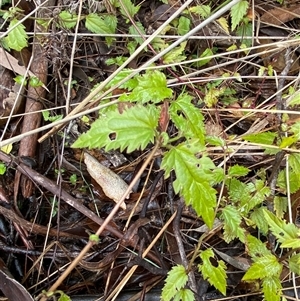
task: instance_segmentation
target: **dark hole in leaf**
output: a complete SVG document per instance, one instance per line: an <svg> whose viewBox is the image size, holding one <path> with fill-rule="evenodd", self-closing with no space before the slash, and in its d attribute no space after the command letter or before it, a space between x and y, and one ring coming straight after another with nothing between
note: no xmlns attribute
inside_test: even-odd
<svg viewBox="0 0 300 301"><path fill-rule="evenodd" d="M114 133L110 133L109 136L110 140L112 140L112 141L116 139L116 134Z"/></svg>

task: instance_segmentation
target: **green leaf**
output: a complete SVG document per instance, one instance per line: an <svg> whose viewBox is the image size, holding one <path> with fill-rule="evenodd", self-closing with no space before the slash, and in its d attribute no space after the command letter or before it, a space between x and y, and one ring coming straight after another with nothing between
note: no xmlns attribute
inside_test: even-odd
<svg viewBox="0 0 300 301"><path fill-rule="evenodd" d="M103 118L100 118L93 123L90 130L78 138L72 146L74 148L81 148L85 147L94 148L98 148L105 147L106 151L119 148L122 152L126 147L128 152L138 149L145 149L150 142L154 142L154 138L156 134L156 128L158 124L159 110L153 106L147 106L137 105L128 109L127 109L121 114L117 111L111 111L107 112L107 116Z"/></svg>
<svg viewBox="0 0 300 301"><path fill-rule="evenodd" d="M228 172L228 176L232 177L236 177L245 176L249 173L250 170L247 168L243 166L239 165L236 165L229 167Z"/></svg>
<svg viewBox="0 0 300 301"><path fill-rule="evenodd" d="M250 193L254 191L254 185L250 183L246 184L242 182L235 178L231 178L233 179L228 179L226 182L226 187L227 187L230 198L231 201L236 202L241 202L245 203L251 198L251 194Z"/></svg>
<svg viewBox="0 0 300 301"><path fill-rule="evenodd" d="M143 23L137 22L135 22L135 26L131 25L129 28L129 34L136 35L146 35L146 32L142 24ZM140 45L144 42L144 39L141 37L136 37L134 38L136 42ZM138 27L139 30L138 31L136 27Z"/></svg>
<svg viewBox="0 0 300 301"><path fill-rule="evenodd" d="M8 47L17 51L21 51L24 48L28 46L27 40L28 38L27 34L25 30L26 29L24 25L23 24L19 24L19 25L9 32L9 34L4 39L5 42ZM12 19L10 22L8 29L9 30L20 21L17 19Z"/></svg>
<svg viewBox="0 0 300 301"><path fill-rule="evenodd" d="M5 174L6 170L6 165L4 163L0 162L0 175L1 175Z"/></svg>
<svg viewBox="0 0 300 301"><path fill-rule="evenodd" d="M224 295L226 295L226 277L227 279L226 271L226 267L225 263L221 260L217 261L218 264L216 268L216 266L212 265L210 258L213 258L214 256L212 249L208 249L204 251L201 251L200 256L203 262L203 264L199 264L198 267L199 272L201 272L205 280L207 279L209 283L215 287L217 289Z"/></svg>
<svg viewBox="0 0 300 301"><path fill-rule="evenodd" d="M236 4L232 7L230 12L232 23L231 27L232 31L233 31L242 20L245 15L246 14L249 7L249 2L243 0Z"/></svg>
<svg viewBox="0 0 300 301"><path fill-rule="evenodd" d="M290 248L295 249L300 248L300 237L292 239L287 239L281 244L281 248Z"/></svg>
<svg viewBox="0 0 300 301"><path fill-rule="evenodd" d="M224 94L225 90L225 87L220 88L216 87L209 87L205 89L207 90L206 91L204 99L205 104L210 108L211 107L215 106L218 102L220 96Z"/></svg>
<svg viewBox="0 0 300 301"><path fill-rule="evenodd" d="M294 144L294 143L298 141L298 138L294 136L289 136L287 137L283 137L279 146L281 148L285 148L289 147Z"/></svg>
<svg viewBox="0 0 300 301"><path fill-rule="evenodd" d="M193 292L189 289L180 289L176 295L174 297L174 301L181 301L179 300L186 301L194 301L195 299Z"/></svg>
<svg viewBox="0 0 300 301"><path fill-rule="evenodd" d="M291 170L291 167L289 170L289 189L290 193L294 193L299 190L300 186L300 179L299 174L296 173ZM287 183L286 174L286 170L282 170L281 172L280 170L277 180L277 186L283 190L286 191L287 187L286 185Z"/></svg>
<svg viewBox="0 0 300 301"><path fill-rule="evenodd" d="M278 276L276 277L268 277L263 280L262 285L262 290L264 294L264 300L269 301L280 301L281 299L282 292L282 288L280 280Z"/></svg>
<svg viewBox="0 0 300 301"><path fill-rule="evenodd" d="M287 197L277 196L275 196L274 199L274 209L276 213L276 216L281 219L284 219L284 215L287 211L288 205Z"/></svg>
<svg viewBox="0 0 300 301"><path fill-rule="evenodd" d="M60 24L65 28L70 29L76 26L77 20L77 15L71 13L67 11L64 10L59 13Z"/></svg>
<svg viewBox="0 0 300 301"><path fill-rule="evenodd" d="M94 33L111 34L113 33L109 28L105 22L103 18L98 15L94 13L92 13L86 16L86 18L85 25L87 29Z"/></svg>
<svg viewBox="0 0 300 301"><path fill-rule="evenodd" d="M280 243L284 243L286 240L299 239L298 234L298 229L294 224L288 223L288 224L283 220L282 220L277 217L272 213L269 211L265 209L264 212L265 218L269 226L271 231L278 240Z"/></svg>
<svg viewBox="0 0 300 301"><path fill-rule="evenodd" d="M208 136L208 134L205 138L206 142L210 144L210 145L219 146L225 146L225 141L221 137L213 136Z"/></svg>
<svg viewBox="0 0 300 301"><path fill-rule="evenodd" d="M137 76L138 84L129 95L124 95L120 97L120 100L125 101L130 101L144 103L151 102L156 103L160 102L165 99L172 97L173 92L171 88L167 88L167 83L165 75L161 72L156 70L155 71L149 72L142 76L138 77Z"/></svg>
<svg viewBox="0 0 300 301"><path fill-rule="evenodd" d="M86 16L85 24L85 27L93 33L104 34L114 34L116 29L117 21L116 17L111 15L108 15L104 17L98 15L94 13L92 13ZM108 47L111 44L114 39L115 38L110 37L106 37L106 42L108 43Z"/></svg>
<svg viewBox="0 0 300 301"><path fill-rule="evenodd" d="M169 109L170 117L181 134L187 138L199 138L200 143L204 145L205 141L205 127L203 122L204 118L200 110L194 106L191 102L192 101L192 97L186 93L181 93L175 101L172 102Z"/></svg>
<svg viewBox="0 0 300 301"><path fill-rule="evenodd" d="M56 291L60 294L60 298L59 296L58 301L72 301L70 297L62 291Z"/></svg>
<svg viewBox="0 0 300 301"><path fill-rule="evenodd" d="M270 188L266 186L265 185L264 181L260 180L256 180L254 184L255 188L255 193L247 200L242 199L241 202L242 207L243 205L243 210L247 213L258 205L264 202L266 198L270 195ZM251 185L252 187L252 183L249 183L248 186Z"/></svg>
<svg viewBox="0 0 300 301"><path fill-rule="evenodd" d="M267 235L269 228L268 230L268 225L265 220L263 211L263 207L258 207L260 208L255 208L250 214L250 219L259 229L263 235Z"/></svg>
<svg viewBox="0 0 300 301"><path fill-rule="evenodd" d="M300 253L293 255L288 259L288 261L289 267L291 271L292 272L297 273L295 274L300 275Z"/></svg>
<svg viewBox="0 0 300 301"><path fill-rule="evenodd" d="M300 92L296 92L295 94L290 97L288 102L289 106L294 107L292 106L299 105L300 103Z"/></svg>
<svg viewBox="0 0 300 301"><path fill-rule="evenodd" d="M187 42L182 42L179 46L174 48L169 52L165 55L163 57L163 62L166 64L178 62L184 61L186 58L185 53L185 49Z"/></svg>
<svg viewBox="0 0 300 301"><path fill-rule="evenodd" d="M220 217L224 222L224 228L223 226L224 232L224 240L228 243L234 239L239 238L241 242L245 242L245 234L243 229L241 226L242 217L240 213L234 206L228 205L227 206L223 208L222 213Z"/></svg>
<svg viewBox="0 0 300 301"><path fill-rule="evenodd" d="M199 159L194 155L197 151L197 146L199 146L198 140L193 140L195 141L184 142L172 148L164 155L161 166L166 172L165 177L169 177L171 170L175 171L177 179L173 183L174 188L176 193L180 192L186 184L189 184L199 177L199 169L196 168L199 163Z"/></svg>
<svg viewBox="0 0 300 301"><path fill-rule="evenodd" d="M289 162L291 169L292 167L293 172L297 174L299 177L300 173L300 154L298 153L293 153L295 154L290 154L289 157Z"/></svg>
<svg viewBox="0 0 300 301"><path fill-rule="evenodd" d="M179 19L178 28L178 33L179 35L183 35L187 34L190 30L190 27L191 23L190 19L183 16L182 15Z"/></svg>
<svg viewBox="0 0 300 301"><path fill-rule="evenodd" d="M214 210L216 203L216 190L212 188L209 182L209 177L213 177L213 173L210 174L207 168L210 165L206 159L202 160L202 161L195 156L203 147L197 139L192 141L184 142L172 148L164 155L161 166L165 171L165 178L169 177L171 171L174 170L176 175L176 179L173 183L173 186L176 193L180 193L184 198L187 205L191 205L196 211L198 215L203 217L203 219L208 226L212 227L215 215Z"/></svg>
<svg viewBox="0 0 300 301"><path fill-rule="evenodd" d="M250 280L263 279L271 276L275 276L279 277L280 274L282 270L282 266L274 255L265 255L262 257L256 257L256 260L251 266L243 277L242 280L246 281Z"/></svg>
<svg viewBox="0 0 300 301"><path fill-rule="evenodd" d="M22 75L17 75L14 79L16 83L18 83L20 85L27 85L27 79Z"/></svg>
<svg viewBox="0 0 300 301"><path fill-rule="evenodd" d="M184 186L182 190L182 194L187 205L191 205L194 210L196 211L197 215L202 217L206 225L211 229L215 218L216 196L217 191L211 187L211 185L207 182L201 181L197 181L193 180L189 186Z"/></svg>
<svg viewBox="0 0 300 301"><path fill-rule="evenodd" d="M293 131L295 138L296 136L299 141L300 139L300 122L297 122L293 124L290 129L291 131L292 133Z"/></svg>
<svg viewBox="0 0 300 301"><path fill-rule="evenodd" d="M185 269L182 265L178 265L178 266L171 267L173 268L168 272L168 275L165 281L165 284L162 290L162 294L161 297L163 301L168 301L170 300L177 294L178 290L179 290L185 286L188 280L188 277Z"/></svg>
<svg viewBox="0 0 300 301"><path fill-rule="evenodd" d="M34 88L43 86L43 84L41 80L37 77L35 76L31 76L29 79L29 84L31 87L35 87Z"/></svg>
<svg viewBox="0 0 300 301"><path fill-rule="evenodd" d="M189 8L189 11L192 13L198 14L199 15L204 19L210 16L211 14L211 7L208 5L200 5L196 6Z"/></svg>
<svg viewBox="0 0 300 301"><path fill-rule="evenodd" d="M264 132L262 133L257 133L243 136L243 139L247 141L249 141L255 143L265 144L269 145L273 145L274 141L274 140L277 136L277 133L271 132Z"/></svg>
<svg viewBox="0 0 300 301"><path fill-rule="evenodd" d="M133 71L134 70L125 68L119 72L107 85L108 88L112 87L119 83L119 82L125 78L133 72ZM135 77L128 80L124 83L119 86L120 89L126 89L131 90L138 86L138 81L136 77Z"/></svg>
<svg viewBox="0 0 300 301"><path fill-rule="evenodd" d="M212 58L206 58L212 56L214 54L212 49L210 48L206 48L201 54L199 57L200 58L197 62L197 67L200 67L205 65L209 62L210 62Z"/></svg>
<svg viewBox="0 0 300 301"><path fill-rule="evenodd" d="M262 242L262 241L251 235L247 235L246 240L247 240L246 243L248 247L249 253L249 254L254 261L256 261L263 256L267 256L272 255L271 251L267 249L266 244Z"/></svg>
<svg viewBox="0 0 300 301"><path fill-rule="evenodd" d="M117 7L121 8L120 9L121 14L127 19L127 24L129 21L129 17L133 18L138 11L139 11L140 7L139 5L135 6L131 1L132 0L122 0L122 4L118 1ZM123 6L124 4L124 8Z"/></svg>
<svg viewBox="0 0 300 301"><path fill-rule="evenodd" d="M252 30L253 30L251 21L246 23L243 23L238 27L236 31L236 35L242 37L241 42L243 44L247 47L251 47L252 43L252 40L250 39L243 39L244 36L246 36L248 37L252 35Z"/></svg>

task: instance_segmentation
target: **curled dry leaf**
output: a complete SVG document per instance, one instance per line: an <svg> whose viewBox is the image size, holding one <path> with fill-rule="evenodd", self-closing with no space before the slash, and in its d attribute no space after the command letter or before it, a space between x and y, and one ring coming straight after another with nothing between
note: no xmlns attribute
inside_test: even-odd
<svg viewBox="0 0 300 301"><path fill-rule="evenodd" d="M3 293L8 299L8 300L21 301L34 301L34 300L26 289L17 281L16 281L7 269L4 262L3 262L1 258L0 263L0 289Z"/></svg>
<svg viewBox="0 0 300 301"><path fill-rule="evenodd" d="M124 194L128 188L128 186L126 182L111 170L100 163L92 156L87 153L84 153L84 161L87 167L87 169L92 178L100 185L105 195L117 203ZM122 202L120 207L125 210L126 206L125 202Z"/></svg>

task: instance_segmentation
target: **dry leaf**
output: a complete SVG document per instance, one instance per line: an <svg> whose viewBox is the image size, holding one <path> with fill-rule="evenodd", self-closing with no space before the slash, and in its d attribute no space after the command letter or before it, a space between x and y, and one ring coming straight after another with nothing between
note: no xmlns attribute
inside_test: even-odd
<svg viewBox="0 0 300 301"><path fill-rule="evenodd" d="M300 17L300 7L299 5L288 8L285 8L277 7L268 11L261 16L261 22L266 22L264 23L274 25L278 26L282 24L293 20Z"/></svg>
<svg viewBox="0 0 300 301"><path fill-rule="evenodd" d="M34 300L29 293L19 282L15 280L7 269L4 263L1 258L0 263L0 289L3 293L8 299L8 300L21 301L34 301Z"/></svg>
<svg viewBox="0 0 300 301"><path fill-rule="evenodd" d="M87 169L92 178L100 185L105 195L116 202L118 202L124 194L128 188L128 186L126 182L111 170L100 163L92 156L87 153L84 153L84 161L87 167ZM125 202L122 202L120 207L125 210L126 206Z"/></svg>
<svg viewBox="0 0 300 301"><path fill-rule="evenodd" d="M18 60L11 55L2 48L0 48L0 65L1 65L7 69L11 70L16 73L24 76L26 73L26 67L22 66L19 65ZM36 76L30 71L29 70L28 75L32 76Z"/></svg>

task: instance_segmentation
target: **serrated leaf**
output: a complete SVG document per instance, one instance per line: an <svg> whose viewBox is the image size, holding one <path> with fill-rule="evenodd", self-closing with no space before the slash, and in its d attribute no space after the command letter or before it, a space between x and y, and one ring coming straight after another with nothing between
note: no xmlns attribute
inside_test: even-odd
<svg viewBox="0 0 300 301"><path fill-rule="evenodd" d="M163 57L163 62L166 64L178 62L184 61L186 58L185 53L185 49L187 42L185 41L186 42L182 42L179 46L174 48L165 55Z"/></svg>
<svg viewBox="0 0 300 301"><path fill-rule="evenodd" d="M297 92L295 93L289 98L287 102L288 102L288 105L292 107L296 105L299 105L300 103L300 92Z"/></svg>
<svg viewBox="0 0 300 301"><path fill-rule="evenodd" d="M225 142L223 138L215 136L206 136L205 138L206 142L210 144L210 145L219 146L224 146L225 144Z"/></svg>
<svg viewBox="0 0 300 301"><path fill-rule="evenodd" d="M206 91L204 99L205 104L210 108L214 106L218 103L219 97L220 96L225 92L225 88L224 87L220 88L216 87L211 87L206 90Z"/></svg>
<svg viewBox="0 0 300 301"><path fill-rule="evenodd" d="M169 109L170 117L179 131L187 138L199 138L200 143L204 145L205 130L204 121L203 123L204 118L200 110L194 106L191 102L192 101L192 97L186 93L181 93L176 100L172 102Z"/></svg>
<svg viewBox="0 0 300 301"><path fill-rule="evenodd" d="M119 1L117 5L120 9L121 14L127 19L127 24L129 21L129 17L132 18L137 14L140 8L140 6L139 5L135 6L131 1L132 0L122 0L122 5ZM124 8L123 6L124 4Z"/></svg>
<svg viewBox="0 0 300 301"><path fill-rule="evenodd" d="M288 223L288 224L283 220L281 220L268 210L264 209L264 214L267 224L268 224L271 231L278 240L280 243L284 243L287 240L298 239L298 229L294 224Z"/></svg>
<svg viewBox="0 0 300 301"><path fill-rule="evenodd" d="M25 28L24 24L20 24L17 26L12 30L8 33L7 37L4 38L4 41L9 48L17 51L21 51L24 48L28 46L27 40L28 38ZM17 19L12 19L9 25L8 30L17 24L20 21Z"/></svg>
<svg viewBox="0 0 300 301"><path fill-rule="evenodd" d="M249 7L249 2L243 0L234 5L231 9L230 12L232 24L231 25L231 30L233 31L238 25L246 14Z"/></svg>
<svg viewBox="0 0 300 301"><path fill-rule="evenodd" d="M283 137L279 146L281 148L286 148L292 145L299 140L298 139L298 138L294 136L291 136L287 137Z"/></svg>
<svg viewBox="0 0 300 301"><path fill-rule="evenodd" d="M254 194L247 200L242 199L241 204L243 207L244 212L247 213L258 205L264 202L266 198L270 195L270 188L266 186L265 185L264 181L260 180L256 180L254 184L255 187ZM252 186L252 183L250 183L246 186Z"/></svg>
<svg viewBox="0 0 300 301"><path fill-rule="evenodd" d="M249 173L250 170L247 168L243 166L239 165L236 165L229 167L228 172L228 176L232 177L236 177L245 176Z"/></svg>
<svg viewBox="0 0 300 301"><path fill-rule="evenodd" d="M191 22L189 18L182 16L179 18L178 29L178 33L179 35L183 35L187 34L190 30L190 28Z"/></svg>
<svg viewBox="0 0 300 301"><path fill-rule="evenodd" d="M288 259L288 261L289 267L291 271L292 272L298 274L296 275L300 275L300 253L293 255Z"/></svg>
<svg viewBox="0 0 300 301"><path fill-rule="evenodd" d="M116 29L117 21L116 17L114 16L109 15L104 17L98 15L94 13L90 13L90 14L86 16L85 25L85 27L89 30L94 33L103 34L114 34ZM111 44L114 39L115 38L110 37L106 37L106 42L108 43L108 47Z"/></svg>
<svg viewBox="0 0 300 301"><path fill-rule="evenodd" d="M134 70L125 68L122 70L117 74L112 79L107 85L108 88L112 87L119 83L119 82L125 78L133 72L133 71ZM128 80L124 83L119 86L120 89L126 89L131 90L138 86L138 81L136 77L135 77Z"/></svg>
<svg viewBox="0 0 300 301"><path fill-rule="evenodd" d="M252 27L252 23L250 22L246 23L243 23L238 27L236 31L236 35L241 37L241 43L243 43L246 47L250 47L252 44L252 39L243 39L243 37L248 36L246 37L252 36L252 32L253 28ZM262 76L261 74L260 76Z"/></svg>
<svg viewBox="0 0 300 301"><path fill-rule="evenodd" d="M287 239L281 244L281 248L290 248L295 249L300 248L300 239L299 237L297 238L291 239Z"/></svg>
<svg viewBox="0 0 300 301"><path fill-rule="evenodd" d="M206 225L211 229L215 218L216 196L217 191L211 187L210 183L203 181L197 181L193 180L195 181L191 181L189 186L184 186L182 190L182 195L187 205L191 205L196 212L198 216L202 217Z"/></svg>
<svg viewBox="0 0 300 301"><path fill-rule="evenodd" d="M262 283L262 290L264 294L264 300L269 301L281 301L282 289L281 283L279 277L268 277L264 279Z"/></svg>
<svg viewBox="0 0 300 301"><path fill-rule="evenodd" d="M204 19L210 16L211 12L211 7L208 5L200 5L196 6L189 8L189 11L192 13L198 14L199 15Z"/></svg>
<svg viewBox="0 0 300 301"><path fill-rule="evenodd" d="M208 58L214 54L211 48L206 48L201 54L199 57L200 58L197 62L197 67L200 67L205 65L209 62L210 62L212 58Z"/></svg>
<svg viewBox="0 0 300 301"><path fill-rule="evenodd" d="M77 21L77 17L76 15L64 10L59 13L59 17L61 25L65 28L70 29L76 26Z"/></svg>
<svg viewBox="0 0 300 301"><path fill-rule="evenodd" d="M135 22L135 26L131 25L129 28L129 33L133 35L146 35L146 32L142 24L143 23L137 22ZM134 37L135 41L139 44L141 45L144 41L145 40L141 37ZM136 29L138 28L139 30Z"/></svg>
<svg viewBox="0 0 300 301"><path fill-rule="evenodd" d="M282 219L284 218L284 214L287 212L288 204L287 197L275 196L274 199L274 209L278 218Z"/></svg>
<svg viewBox="0 0 300 301"><path fill-rule="evenodd" d="M218 19L217 20L217 21L225 32L229 35L230 34L229 31L229 26L226 18L222 17Z"/></svg>
<svg viewBox="0 0 300 301"><path fill-rule="evenodd" d="M272 276L279 276L282 270L282 266L274 255L265 255L262 257L256 257L256 261L254 262L246 273L243 277L242 280L246 281L248 280L263 279Z"/></svg>
<svg viewBox="0 0 300 301"><path fill-rule="evenodd" d="M178 266L171 267L173 268L168 272L168 275L165 281L165 284L162 290L162 294L161 297L163 301L169 301L177 294L179 290L185 286L188 280L188 277L185 269L182 265L178 265Z"/></svg>
<svg viewBox="0 0 300 301"><path fill-rule="evenodd" d="M293 132L295 137L300 140L300 122L297 122L292 125L291 126L290 130L292 131L290 132Z"/></svg>
<svg viewBox="0 0 300 301"><path fill-rule="evenodd" d="M223 226L224 232L224 240L228 243L234 239L239 238L241 242L245 242L245 234L243 229L241 226L242 217L240 213L234 206L228 205L227 206L223 208L222 213L220 217L224 222L224 228Z"/></svg>
<svg viewBox="0 0 300 301"><path fill-rule="evenodd" d="M156 128L158 124L159 110L153 106L147 106L137 105L128 109L127 109L121 114L117 111L111 111L107 112L107 116L103 118L100 118L93 123L90 130L79 137L72 146L74 148L81 148L85 147L94 148L98 148L105 147L106 151L119 148L122 152L126 147L128 152L138 149L145 149L150 142L154 142L154 138L156 133Z"/></svg>
<svg viewBox="0 0 300 301"><path fill-rule="evenodd" d="M226 295L226 277L227 279L226 271L226 267L225 263L221 260L218 261L218 266L216 267L211 263L210 258L214 258L214 252L210 249L208 249L204 251L201 251L200 256L203 262L203 264L199 264L198 267L199 272L201 272L204 279L206 280L217 289L224 295Z"/></svg>
<svg viewBox="0 0 300 301"><path fill-rule="evenodd" d="M94 33L110 34L115 33L111 31L109 27L105 22L103 18L98 15L94 13L92 13L86 16L85 25L87 29Z"/></svg>
<svg viewBox="0 0 300 301"><path fill-rule="evenodd" d="M246 140L250 142L264 144L271 145L274 143L274 139L277 137L277 133L271 132L264 132L262 133L257 133L243 136L243 139Z"/></svg>
<svg viewBox="0 0 300 301"><path fill-rule="evenodd" d="M248 185L242 182L235 178L233 178L226 181L226 184L230 198L230 200L234 201L235 202L241 202L246 203L251 197L250 193L254 191L254 185L250 183Z"/></svg>
<svg viewBox="0 0 300 301"><path fill-rule="evenodd" d="M251 235L247 235L247 247L248 245L249 254L254 261L258 260L259 258L263 256L267 256L272 255L271 251L267 249L266 244L262 242L262 241Z"/></svg>
<svg viewBox="0 0 300 301"><path fill-rule="evenodd" d="M189 289L181 289L181 291L180 289L176 295L175 294L174 301L194 301L195 299L193 292Z"/></svg>
<svg viewBox="0 0 300 301"><path fill-rule="evenodd" d="M194 155L201 149L201 145L197 139L193 141L185 142L173 147L164 155L161 166L165 171L165 178L169 177L171 171L174 170L176 175L176 179L173 183L173 186L176 193L180 193L184 197L186 204L191 205L196 211L199 216L202 216L206 224L210 227L213 225L214 217L214 209L216 205L216 190L212 188L209 182L209 171L205 165L205 159L202 167L201 160ZM210 176L213 176L212 172Z"/></svg>
<svg viewBox="0 0 300 301"><path fill-rule="evenodd" d="M300 179L299 174L298 174L294 172L290 169L289 174L289 180L288 178L289 184L289 189L290 193L294 193L299 190L300 186ZM286 170L281 170L279 173L277 180L277 186L283 190L286 191L287 187Z"/></svg>
<svg viewBox="0 0 300 301"><path fill-rule="evenodd" d="M138 84L129 95L123 95L119 100L126 101L131 101L135 102L144 103L150 102L157 103L162 101L167 98L171 97L173 93L172 89L167 88L167 83L165 75L161 72L156 70L155 71L149 72L142 76L138 77L137 76Z"/></svg>
<svg viewBox="0 0 300 301"><path fill-rule="evenodd" d="M259 207L261 208L257 208L251 212L250 217L251 221L255 223L255 224L261 232L263 235L267 235L269 228L268 230L268 225L265 220L263 211L263 207Z"/></svg>
<svg viewBox="0 0 300 301"><path fill-rule="evenodd" d="M289 156L289 164L295 174L296 173L299 177L300 173L300 154L294 153Z"/></svg>

